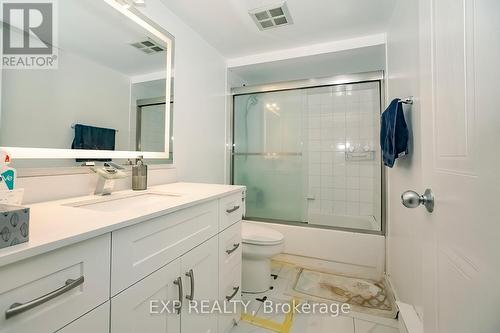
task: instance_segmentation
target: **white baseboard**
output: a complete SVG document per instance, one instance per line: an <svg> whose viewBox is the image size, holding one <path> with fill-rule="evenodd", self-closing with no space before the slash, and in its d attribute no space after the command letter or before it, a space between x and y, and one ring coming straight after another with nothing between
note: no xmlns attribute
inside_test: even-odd
<svg viewBox="0 0 500 333"><path fill-rule="evenodd" d="M400 333L423 333L423 324L417 313L415 309L412 305L401 302L396 302L399 309L399 313Z"/></svg>

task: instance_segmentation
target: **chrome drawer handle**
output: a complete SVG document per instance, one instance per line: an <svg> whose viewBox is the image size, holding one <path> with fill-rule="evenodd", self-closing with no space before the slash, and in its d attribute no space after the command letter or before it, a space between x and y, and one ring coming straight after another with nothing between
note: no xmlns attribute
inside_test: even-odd
<svg viewBox="0 0 500 333"><path fill-rule="evenodd" d="M238 292L240 288L239 285L238 287L234 287L233 289L234 291L231 295L227 296L226 295L226 300L229 301L230 301L235 297Z"/></svg>
<svg viewBox="0 0 500 333"><path fill-rule="evenodd" d="M181 311L183 302L183 289L182 278L180 277L178 277L173 283L178 286L178 297L179 303L176 310L178 315L179 313L180 315Z"/></svg>
<svg viewBox="0 0 500 333"><path fill-rule="evenodd" d="M238 244L234 244L232 249L228 250L226 250L226 252L229 256L230 255L234 252L240 247L240 243L236 243Z"/></svg>
<svg viewBox="0 0 500 333"><path fill-rule="evenodd" d="M229 214L232 213L236 211L241 207L239 206L235 206L232 208L225 211Z"/></svg>
<svg viewBox="0 0 500 333"><path fill-rule="evenodd" d="M65 283L65 285L53 291L35 299L25 303L13 303L5 313L5 318L8 319L34 308L47 302L71 290L84 283L84 275L75 280L69 278Z"/></svg>
<svg viewBox="0 0 500 333"><path fill-rule="evenodd" d="M194 274L193 269L190 269L185 275L190 278L191 295L186 295L186 299L191 300L191 301L194 300L195 285L194 280Z"/></svg>

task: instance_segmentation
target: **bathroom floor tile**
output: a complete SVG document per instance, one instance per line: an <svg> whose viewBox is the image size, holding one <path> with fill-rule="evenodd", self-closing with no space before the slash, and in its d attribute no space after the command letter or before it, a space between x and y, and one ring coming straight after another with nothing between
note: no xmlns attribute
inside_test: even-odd
<svg viewBox="0 0 500 333"><path fill-rule="evenodd" d="M247 308L247 314L254 316L257 315L257 314L262 306L263 303L254 299L250 299L252 300L247 300L251 302L250 303Z"/></svg>
<svg viewBox="0 0 500 333"><path fill-rule="evenodd" d="M333 332L346 333L354 333L354 326L353 319L348 317L338 316L339 317L323 316L299 315L295 317L295 319L290 333L329 333Z"/></svg>
<svg viewBox="0 0 500 333"><path fill-rule="evenodd" d="M275 281L274 286L273 284L273 289L268 292L267 296L271 297L271 298L283 301L287 301L291 299L292 297L286 292L292 287L291 285L291 281L283 278L278 277Z"/></svg>
<svg viewBox="0 0 500 333"><path fill-rule="evenodd" d="M232 329L231 329L230 333L265 333L274 332L272 331L255 326L243 321L240 321L240 323Z"/></svg>
<svg viewBox="0 0 500 333"><path fill-rule="evenodd" d="M274 262L273 262L271 266L271 274L279 275L280 272L283 266L284 265Z"/></svg>
<svg viewBox="0 0 500 333"><path fill-rule="evenodd" d="M334 317L326 315L314 315L296 314L293 323L291 333L328 333L332 332L347 333L398 333L397 320L377 316L363 313L351 312L345 315ZM296 282L300 268L299 266L310 266L307 258L297 258L301 260L301 265L296 265L278 261L272 261L272 273L277 275L277 279L271 279L271 284L272 288L264 293L254 294L243 293L242 298L244 300L251 301L248 312L254 316L269 319L279 323L283 322L286 315L282 313L264 313L263 302L255 299L261 299L266 298L276 303L290 302L293 298L290 292L293 288ZM272 331L255 326L248 322L241 321L239 326L234 328L230 333L266 333Z"/></svg>
<svg viewBox="0 0 500 333"><path fill-rule="evenodd" d="M362 320L358 319L354 319L355 331L355 333L399 333L399 329L396 327L392 327L372 322Z"/></svg>
<svg viewBox="0 0 500 333"><path fill-rule="evenodd" d="M256 316L262 318L268 319L278 323L283 323L286 318L286 313L282 312L280 307L274 307L277 305L290 302L287 300L276 299L272 297L268 297L267 301L271 304L273 311L269 312L266 312L266 308L265 306L261 306L258 311Z"/></svg>

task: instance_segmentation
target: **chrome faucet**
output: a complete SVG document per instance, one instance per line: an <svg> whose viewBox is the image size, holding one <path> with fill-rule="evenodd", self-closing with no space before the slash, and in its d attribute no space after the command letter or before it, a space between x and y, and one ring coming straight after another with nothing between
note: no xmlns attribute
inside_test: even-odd
<svg viewBox="0 0 500 333"><path fill-rule="evenodd" d="M125 168L113 162L105 162L102 168L98 168L94 166L89 168L99 176L98 180L94 194L103 196L111 194L114 188L114 184L116 179L126 178L127 174L123 170Z"/></svg>

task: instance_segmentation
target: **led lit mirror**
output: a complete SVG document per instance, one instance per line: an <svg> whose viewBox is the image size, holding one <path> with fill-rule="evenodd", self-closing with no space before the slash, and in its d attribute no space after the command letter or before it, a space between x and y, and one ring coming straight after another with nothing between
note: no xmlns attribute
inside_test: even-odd
<svg viewBox="0 0 500 333"><path fill-rule="evenodd" d="M49 7L29 8L29 34L25 34L25 19L19 13L26 8L15 8L4 17L3 32L3 63L1 85L0 133L0 147L7 150L15 159L66 159L74 163L79 160L136 158L139 154L148 159L172 160L171 140L172 136L173 97L172 60L174 41L172 36L141 14L140 9L123 1L107 0L54 0ZM12 9L4 7L4 12ZM35 25L32 20L40 21ZM28 41L22 36L29 36Z"/></svg>

